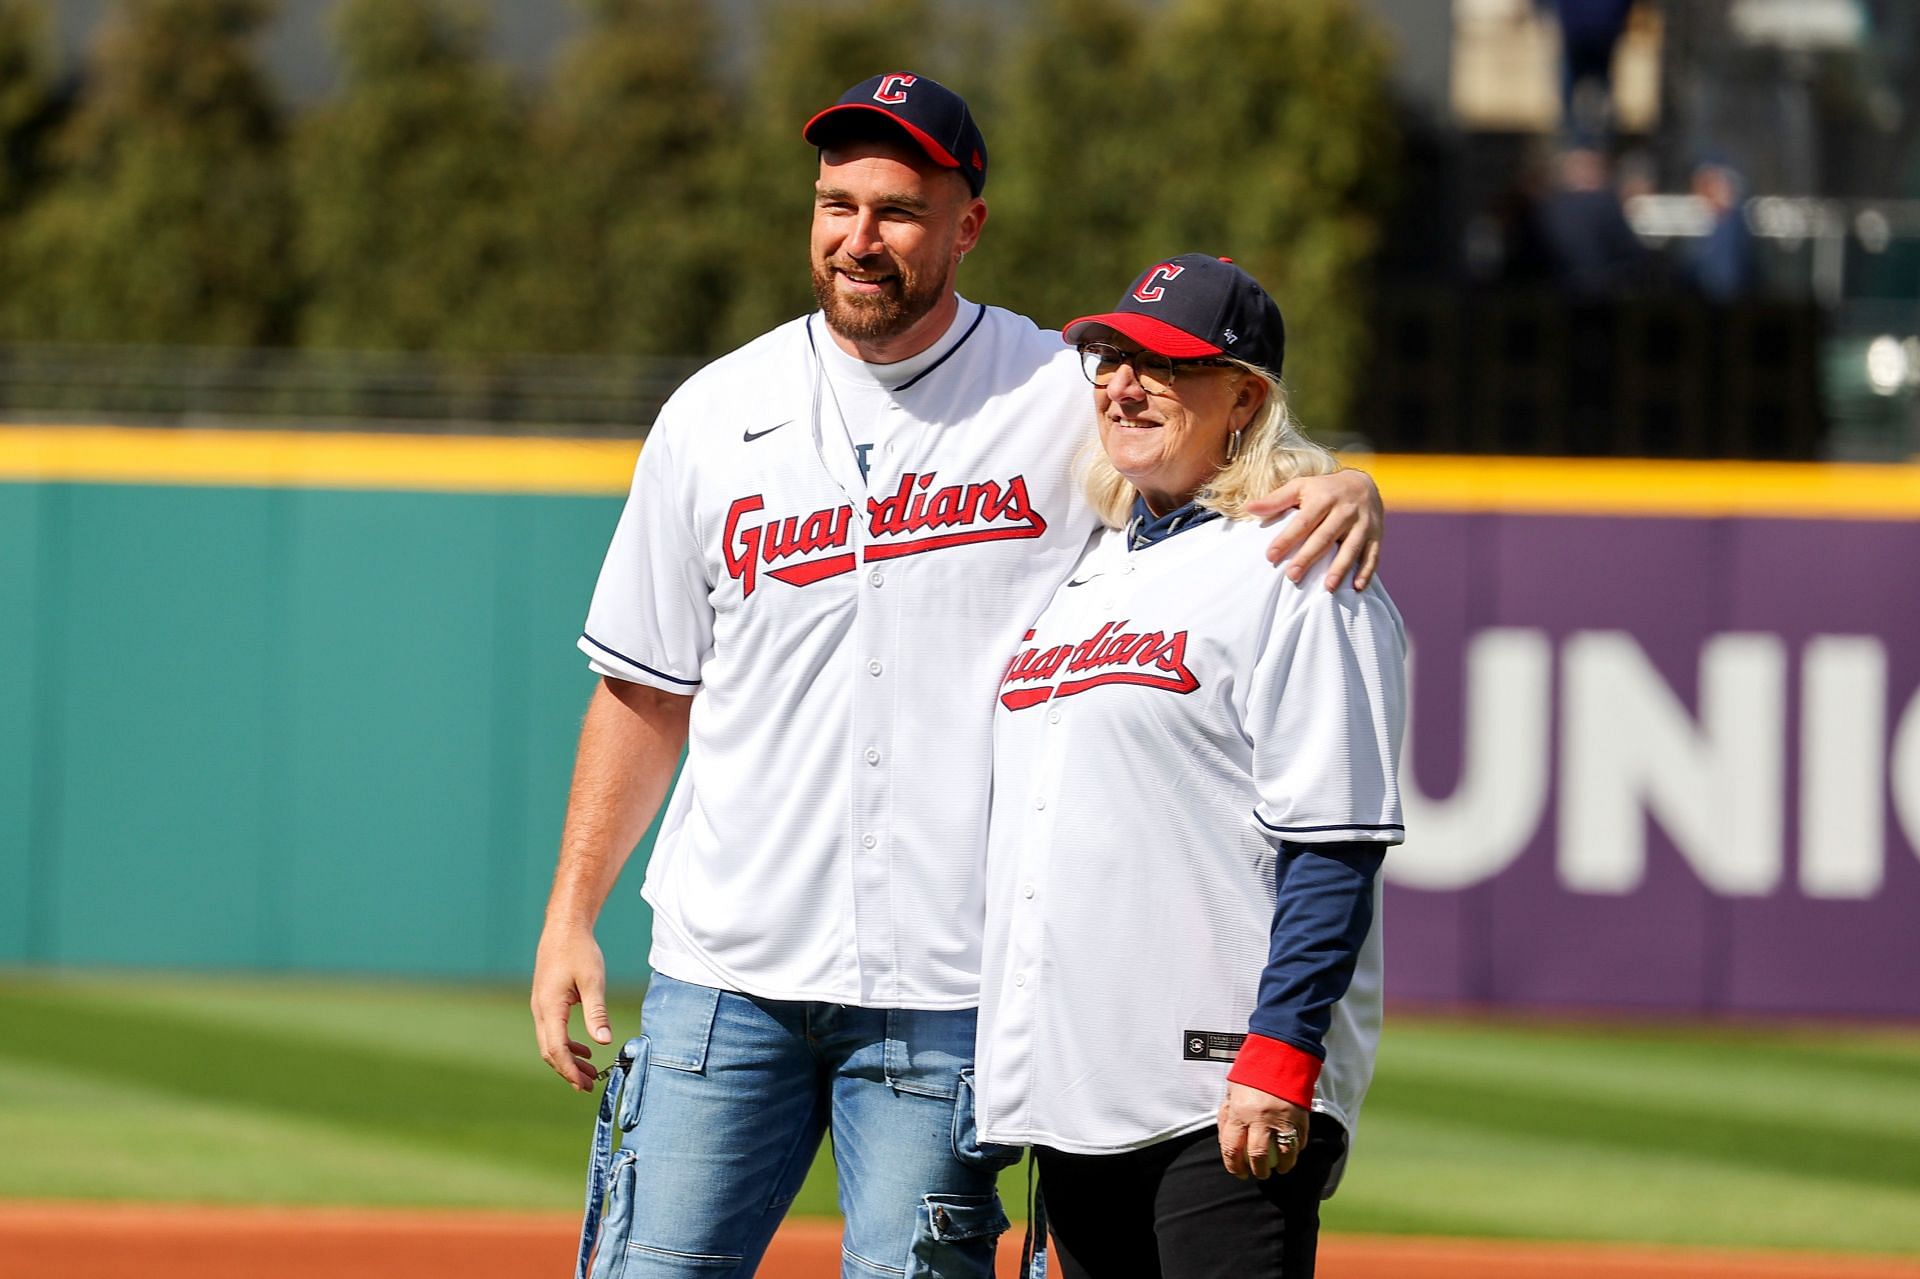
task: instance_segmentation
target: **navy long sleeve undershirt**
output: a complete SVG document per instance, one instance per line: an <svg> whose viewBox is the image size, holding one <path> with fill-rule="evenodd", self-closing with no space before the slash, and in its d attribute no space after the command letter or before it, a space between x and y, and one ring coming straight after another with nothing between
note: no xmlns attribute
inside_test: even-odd
<svg viewBox="0 0 1920 1279"><path fill-rule="evenodd" d="M1325 1053L1324 1038L1330 1024L1332 1007L1346 993L1373 920L1374 884L1388 846L1380 842L1359 841L1318 844L1282 842L1276 858L1276 907L1271 926L1269 956L1259 984L1257 1007L1249 1018L1248 1035L1227 1077L1307 1107ZM1128 530L1130 546L1136 550L1218 517L1194 502L1156 518L1143 498L1135 498Z"/></svg>
<svg viewBox="0 0 1920 1279"><path fill-rule="evenodd" d="M1257 1007L1248 1020L1250 1037L1229 1077L1307 1105L1318 1062L1325 1059L1324 1039L1330 1024L1332 1007L1346 993L1373 920L1374 884L1387 849L1374 841L1325 844L1282 843L1276 858L1276 901L1267 963L1260 978ZM1262 1037L1313 1057L1312 1064L1258 1042Z"/></svg>

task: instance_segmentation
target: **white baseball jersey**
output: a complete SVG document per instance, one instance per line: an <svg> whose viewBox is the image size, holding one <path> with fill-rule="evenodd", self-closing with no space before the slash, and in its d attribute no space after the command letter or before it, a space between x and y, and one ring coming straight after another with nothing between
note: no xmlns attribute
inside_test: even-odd
<svg viewBox="0 0 1920 1279"><path fill-rule="evenodd" d="M963 301L950 332L920 357L897 365L865 366L835 348L818 315L786 324L696 373L667 403L647 440L595 593L581 647L601 674L691 695L689 750L649 863L642 893L655 910L651 966L675 978L771 998L928 1009L968 1008L977 1003L994 696L1006 656L1072 563L1096 523L1072 478L1072 458L1092 428L1091 394L1070 347L1015 314Z"/></svg>
<svg viewBox="0 0 1920 1279"><path fill-rule="evenodd" d="M1324 560L1297 587L1264 560L1273 532L1256 521L1213 520L1130 552L1124 531L1102 531L1006 666L997 711L988 924L977 1060L979 1119L985 1139L1095 1155L1133 1149L1212 1125L1268 959L1278 843L1399 842L1403 835L1395 768L1406 702L1402 619L1382 588L1323 590ZM1313 1105L1351 1129L1371 1076L1381 1016L1381 949L1377 914L1347 993L1334 1008Z"/></svg>

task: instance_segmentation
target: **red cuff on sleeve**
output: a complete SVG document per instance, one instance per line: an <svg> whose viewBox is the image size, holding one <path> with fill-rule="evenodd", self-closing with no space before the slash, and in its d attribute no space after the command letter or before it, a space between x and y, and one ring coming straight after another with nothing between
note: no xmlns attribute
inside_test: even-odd
<svg viewBox="0 0 1920 1279"><path fill-rule="evenodd" d="M1228 1075L1228 1080L1262 1090L1302 1108L1310 1108L1315 1084L1323 1066L1322 1060L1287 1043L1249 1032L1238 1052Z"/></svg>

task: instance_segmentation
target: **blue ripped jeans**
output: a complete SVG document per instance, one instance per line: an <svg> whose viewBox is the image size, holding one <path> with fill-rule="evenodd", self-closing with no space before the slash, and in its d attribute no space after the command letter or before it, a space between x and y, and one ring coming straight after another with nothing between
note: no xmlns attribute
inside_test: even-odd
<svg viewBox="0 0 1920 1279"><path fill-rule="evenodd" d="M593 1279L661 1279L668 1276L732 1279L751 1275L810 1167L823 1135L831 1132L844 1220L842 1279L992 1279L995 1243L1008 1224L994 1188L997 1172L1019 1158L1017 1148L980 1145L974 1127L971 1070L976 1013L890 1010L760 999L655 976L645 999L641 1033L622 1053L634 1061L620 1096L602 1101L603 1127L620 1129L621 1151L611 1156L606 1214L591 1272Z"/></svg>

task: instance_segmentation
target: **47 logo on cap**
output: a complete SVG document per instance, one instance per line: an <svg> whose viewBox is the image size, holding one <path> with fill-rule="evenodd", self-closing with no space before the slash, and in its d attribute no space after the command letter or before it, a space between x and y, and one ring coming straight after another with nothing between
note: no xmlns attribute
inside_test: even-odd
<svg viewBox="0 0 1920 1279"><path fill-rule="evenodd" d="M883 103L896 104L905 102L907 98L905 90L915 82L917 77L911 74L893 73L883 77L879 86L873 94L875 100Z"/></svg>

